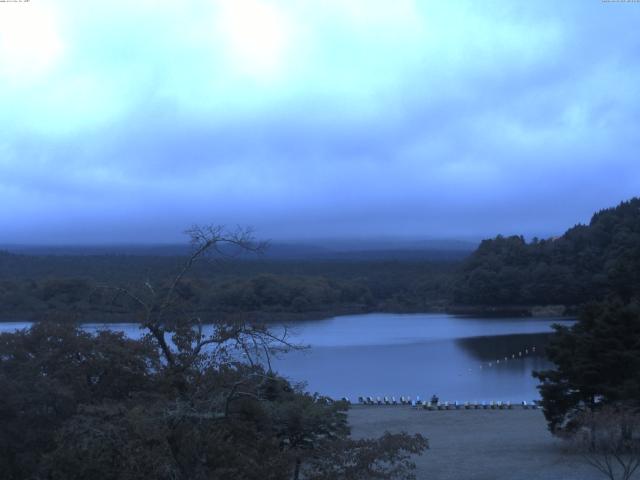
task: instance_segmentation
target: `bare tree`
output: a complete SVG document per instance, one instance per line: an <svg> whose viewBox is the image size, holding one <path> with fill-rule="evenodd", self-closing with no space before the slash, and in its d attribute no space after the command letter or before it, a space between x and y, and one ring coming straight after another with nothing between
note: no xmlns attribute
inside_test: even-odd
<svg viewBox="0 0 640 480"><path fill-rule="evenodd" d="M242 352L247 362L253 364L260 359L266 359L270 371L270 354L276 348L289 348L294 346L287 341L287 330L283 328L277 335L263 325L235 316L227 316L221 319L207 319L207 328L205 332L205 322L189 308L188 303L181 293L183 282L196 263L211 255L218 259L232 257L245 253L261 254L266 249L267 243L256 241L251 229L237 228L231 231L220 225L204 226L195 225L186 231L191 241L191 251L172 279L168 282L158 284L147 279L138 287L110 287L120 296L124 296L133 302L142 328L146 330L149 338L156 343L162 355L166 367L178 371L183 371L208 360L210 364L219 365Z"/></svg>
<svg viewBox="0 0 640 480"><path fill-rule="evenodd" d="M611 480L630 480L640 466L640 415L633 407L622 405L607 405L594 410L589 410L580 415L577 419L578 428L573 432L566 435L572 449L581 455L585 462L593 467Z"/></svg>

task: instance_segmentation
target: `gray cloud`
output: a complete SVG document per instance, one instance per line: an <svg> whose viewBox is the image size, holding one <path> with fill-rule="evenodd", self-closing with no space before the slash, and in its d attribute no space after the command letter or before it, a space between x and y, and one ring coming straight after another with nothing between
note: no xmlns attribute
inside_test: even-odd
<svg viewBox="0 0 640 480"><path fill-rule="evenodd" d="M254 66L249 77L243 76L259 46L241 43L234 65L223 40L208 47L190 29L199 33L201 18L192 12L173 24L165 16L183 14L160 10L148 26L126 21L117 36L87 10L76 13L68 5L55 12L77 48L27 87L8 82L0 97L9 106L0 116L0 195L2 201L0 242L174 241L190 223L253 224L261 235L278 239L369 236L443 237L493 235L500 232L545 236L558 233L578 221L587 221L593 211L640 193L640 141L637 135L640 119L640 36L636 33L640 10L636 5L569 2L490 3L480 11L471 1L457 10L440 2L402 2L393 16L380 4L356 15L365 4L355 2L301 3L300 11L289 12L285 3L270 3L280 15L302 15L317 10L317 17L299 36L313 39L291 57ZM14 60L0 53L0 70ZM79 18L101 28L78 27ZM144 43L146 37L159 39L160 44ZM133 8L141 15L145 2Z"/></svg>

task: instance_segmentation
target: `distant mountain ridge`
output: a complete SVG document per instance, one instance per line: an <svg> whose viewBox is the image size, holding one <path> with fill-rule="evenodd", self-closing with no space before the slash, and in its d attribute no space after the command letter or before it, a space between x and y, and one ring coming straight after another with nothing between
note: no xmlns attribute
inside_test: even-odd
<svg viewBox="0 0 640 480"><path fill-rule="evenodd" d="M640 294L640 198L635 197L612 208L603 209L593 215L588 225L576 225L565 232L562 236L544 240L534 239L529 243L521 236L498 237L484 241L466 261L454 287L454 302L463 305L549 305L553 304L576 305L614 295L627 299Z"/></svg>
<svg viewBox="0 0 640 480"><path fill-rule="evenodd" d="M260 258L270 260L369 260L386 259L409 260L460 260L470 254L478 244L461 240L424 240L412 242L381 242L331 241L327 246L308 243L270 243L266 251ZM28 255L83 256L110 255L148 256L168 257L173 256L183 256L189 253L189 246L177 244L143 245L116 244L116 245L11 245L0 246L0 249L11 253ZM250 259L256 257L245 256Z"/></svg>

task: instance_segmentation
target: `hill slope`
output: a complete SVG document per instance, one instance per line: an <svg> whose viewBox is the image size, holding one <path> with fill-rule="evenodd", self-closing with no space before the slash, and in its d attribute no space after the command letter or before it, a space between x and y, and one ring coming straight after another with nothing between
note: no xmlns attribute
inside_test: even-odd
<svg viewBox="0 0 640 480"><path fill-rule="evenodd" d="M628 299L640 293L640 198L634 198L618 205L595 213L588 225L576 225L559 238L526 242L522 236L498 237L484 241L465 263L454 288L454 302L461 305L544 305L553 304L576 305L603 298L612 294Z"/></svg>

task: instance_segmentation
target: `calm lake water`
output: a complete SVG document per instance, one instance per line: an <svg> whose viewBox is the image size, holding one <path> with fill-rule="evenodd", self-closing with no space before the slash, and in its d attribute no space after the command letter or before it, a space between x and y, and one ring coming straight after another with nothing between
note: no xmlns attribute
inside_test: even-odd
<svg viewBox="0 0 640 480"><path fill-rule="evenodd" d="M337 317L324 320L291 324L294 340L311 345L307 351L289 353L274 362L276 369L293 380L306 380L310 390L334 397L347 396L353 400L360 396L406 396L426 398L435 393L444 401L528 401L539 398L536 379L531 376L532 371L552 367L544 356L544 350L554 323L567 323L565 318L487 318L459 317L443 314L369 314Z"/></svg>
<svg viewBox="0 0 640 480"><path fill-rule="evenodd" d="M553 323L567 323L567 319L551 318L486 318L460 317L443 314L367 314L335 317L323 320L291 323L287 325L292 341L310 346L304 350L280 355L272 361L274 369L294 381L306 381L308 390L337 398L345 395L355 401L359 395L429 397L435 393L444 401L518 401L540 398L536 389L537 382L531 375L532 371L552 366L544 357L544 350ZM140 335L138 324L86 324L85 328L94 331L106 327L124 331L133 338ZM29 327L29 322L0 323L0 332Z"/></svg>

